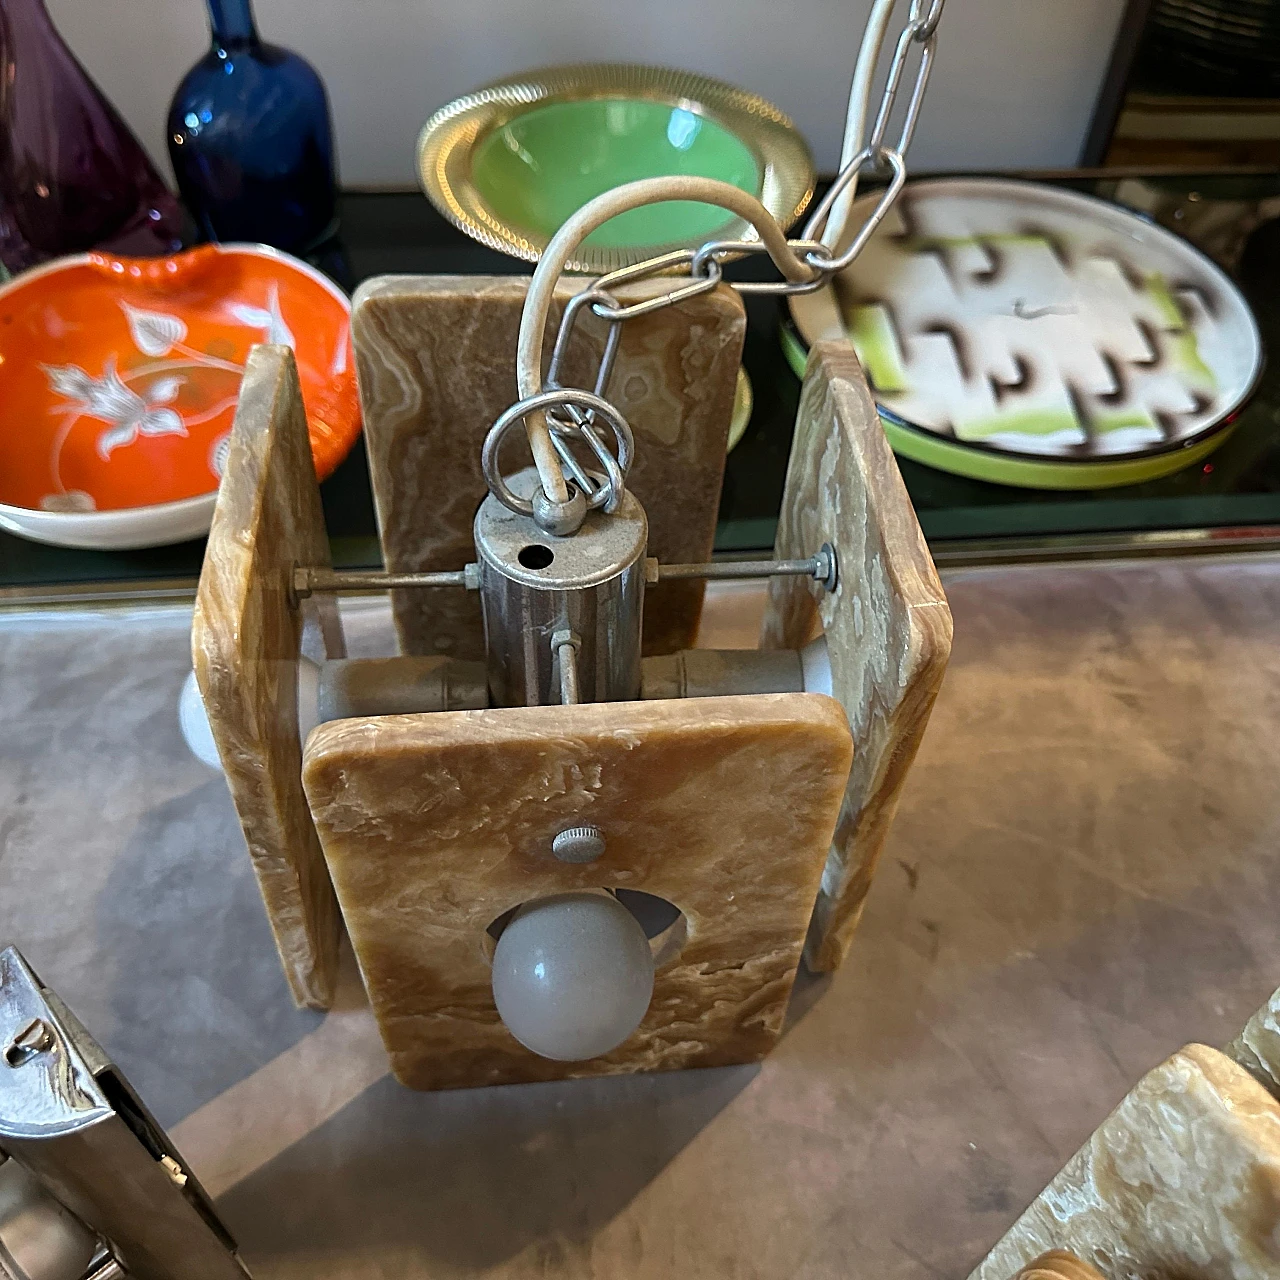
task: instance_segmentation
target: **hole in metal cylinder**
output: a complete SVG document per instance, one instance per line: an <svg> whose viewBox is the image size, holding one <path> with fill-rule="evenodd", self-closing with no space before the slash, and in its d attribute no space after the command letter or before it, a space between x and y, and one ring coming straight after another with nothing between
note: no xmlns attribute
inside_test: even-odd
<svg viewBox="0 0 1280 1280"><path fill-rule="evenodd" d="M554 554L550 548L541 544L531 544L522 548L518 553L517 558L520 564L527 569L536 570L545 569L553 563Z"/></svg>

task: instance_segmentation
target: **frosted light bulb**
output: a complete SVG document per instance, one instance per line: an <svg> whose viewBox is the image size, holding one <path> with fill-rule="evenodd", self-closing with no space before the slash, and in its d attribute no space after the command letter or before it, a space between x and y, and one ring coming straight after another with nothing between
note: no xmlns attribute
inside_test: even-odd
<svg viewBox="0 0 1280 1280"><path fill-rule="evenodd" d="M178 708L181 731L188 747L199 760L210 767L221 772L222 767L194 671L188 674L181 691Z"/></svg>
<svg viewBox="0 0 1280 1280"><path fill-rule="evenodd" d="M181 731L188 748L203 763L220 772L223 768L194 670L186 678L180 694L178 712ZM297 666L297 706L300 744L305 744L307 736L321 721L319 702L321 669L317 663L303 656L299 658Z"/></svg>
<svg viewBox="0 0 1280 1280"><path fill-rule="evenodd" d="M558 1061L581 1061L607 1053L632 1035L648 1008L654 983L653 958L643 930L629 911L611 895L578 893L550 897L522 906L501 934L493 957L492 986L497 1010L512 1035L535 1054Z"/></svg>

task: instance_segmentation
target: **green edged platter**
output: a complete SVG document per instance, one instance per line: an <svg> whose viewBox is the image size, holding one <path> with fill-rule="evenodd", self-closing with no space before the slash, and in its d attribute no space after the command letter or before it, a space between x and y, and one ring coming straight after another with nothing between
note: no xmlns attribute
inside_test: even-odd
<svg viewBox="0 0 1280 1280"><path fill-rule="evenodd" d="M1263 368L1263 348L1254 316L1233 281L1188 242L1133 213L1089 196L1025 181L957 178L913 182L859 259L823 293L793 298L783 341L790 364L802 373L808 346L817 339L848 338L860 356L892 446L903 456L956 474L1007 485L1054 489L1091 489L1133 484L1171 474L1206 457L1227 439Z"/></svg>

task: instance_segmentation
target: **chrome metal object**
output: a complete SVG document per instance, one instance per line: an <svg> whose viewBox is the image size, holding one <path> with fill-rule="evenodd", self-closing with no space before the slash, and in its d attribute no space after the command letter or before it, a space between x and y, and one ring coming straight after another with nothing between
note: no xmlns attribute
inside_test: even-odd
<svg viewBox="0 0 1280 1280"><path fill-rule="evenodd" d="M502 414L487 434L481 450L482 470L491 495L512 512L536 519L543 530L557 536L566 536L582 526L564 529L553 527L561 514L545 505L540 509L535 500L541 489L541 484L528 497L515 493L499 472L498 457L502 442L509 431L522 423L530 412L573 407L590 411L594 419L602 419L612 430L618 453L605 459L607 452L590 425L577 428L605 466L608 490L599 506L612 515L619 507L634 453L634 439L630 427L620 412L601 396L576 388L553 388L517 402ZM560 423L551 430L553 444L562 462L566 461L563 440L566 424ZM571 490L583 491L571 482ZM572 465L566 462L572 476ZM543 493L543 504L549 504Z"/></svg>
<svg viewBox="0 0 1280 1280"><path fill-rule="evenodd" d="M744 294L763 293L788 294L802 294L816 291L827 283L831 273L825 268L832 256L830 249L818 240L797 239L787 242L793 254L813 271L808 281L734 282L731 287ZM724 259L752 254L768 253L767 247L758 241L709 241L696 252L691 268L695 274L705 270Z"/></svg>
<svg viewBox="0 0 1280 1280"><path fill-rule="evenodd" d="M643 658L641 696L642 700L656 700L799 692L804 691L802 663L796 650L744 650L689 650Z"/></svg>
<svg viewBox="0 0 1280 1280"><path fill-rule="evenodd" d="M890 169L890 180L882 192L872 212L864 222L846 251L838 258L829 257L822 267L824 282L849 267L860 254L897 201L905 184L907 173L905 160L900 153L884 150L878 154L865 147L841 173L815 209L805 228L806 237L821 234L835 201L861 171L866 162L874 160L884 163Z"/></svg>
<svg viewBox="0 0 1280 1280"><path fill-rule="evenodd" d="M484 662L451 658L441 655L401 655L384 658L330 659L319 666L315 681L316 724L356 717L482 709L488 707L487 674Z"/></svg>
<svg viewBox="0 0 1280 1280"><path fill-rule="evenodd" d="M581 644L581 637L571 630L563 629L552 634L551 645L554 661L559 671L560 696L562 705L573 705L581 702L580 688L577 665L577 657Z"/></svg>
<svg viewBox="0 0 1280 1280"><path fill-rule="evenodd" d="M606 448L594 430L595 411L567 401L560 409L548 410L546 416L553 447L584 499L587 509L615 510L626 481L620 464ZM606 307L617 308L617 300L598 284L573 296L567 305L556 339L545 383L547 390L561 390L560 371L575 323L588 303L599 303ZM580 504L552 504L541 491L534 498L534 515L541 527L560 536L576 531L586 516ZM614 319L609 325L593 392L602 399L613 369L621 334L621 323ZM590 474L581 467L571 448L575 436L586 442L596 461L605 471L606 483L597 485Z"/></svg>
<svg viewBox="0 0 1280 1280"><path fill-rule="evenodd" d="M127 1274L115 1259L107 1257L85 1280L127 1280Z"/></svg>
<svg viewBox="0 0 1280 1280"><path fill-rule="evenodd" d="M598 279L592 288L607 291L619 285L663 274L679 266L689 266L691 273L691 282L656 297L626 306L609 306L593 301L593 310L603 318L616 323L643 316L680 303L714 289L722 279L722 263L718 260L705 263L697 271L693 269L699 250L685 249L674 251L634 265L616 270Z"/></svg>
<svg viewBox="0 0 1280 1280"><path fill-rule="evenodd" d="M828 592L835 591L839 580L838 559L833 545L825 542L815 555L803 559L781 560L727 560L688 564L661 564L656 561L649 561L649 580L654 582L695 579L712 580L735 580L784 576L812 577Z"/></svg>
<svg viewBox="0 0 1280 1280"><path fill-rule="evenodd" d="M49 1050L55 1043L53 1029L39 1017L32 1019L12 1036L4 1048L3 1055L5 1064L10 1067L17 1067L34 1057Z"/></svg>
<svg viewBox="0 0 1280 1280"><path fill-rule="evenodd" d="M92 1259L102 1280L122 1273L136 1280L245 1280L246 1272L237 1256L235 1244L188 1166L113 1064L54 993L45 988L15 948L0 951L0 1044L25 1046L24 1051L0 1062L0 1149L100 1243L109 1241L111 1247ZM36 1022L48 1030L30 1032Z"/></svg>
<svg viewBox="0 0 1280 1280"><path fill-rule="evenodd" d="M685 579L715 580L760 578L776 576L812 576L831 592L838 583L838 563L834 547L825 542L814 556L796 560L724 560L699 563L663 565L652 559L646 561L647 580L651 582ZM482 568L478 562L458 571L389 573L381 571L341 571L296 567L292 573L296 597L304 598L315 593L397 589L456 587L477 590L481 586Z"/></svg>
<svg viewBox="0 0 1280 1280"><path fill-rule="evenodd" d="M291 584L294 600L300 600L317 593L328 593L405 588L456 588L477 589L479 585L479 565L471 565L462 570L433 572L393 573L382 571L338 571L328 568L297 566L293 570Z"/></svg>
<svg viewBox="0 0 1280 1280"><path fill-rule="evenodd" d="M825 636L820 635L802 650L686 650L672 654L647 657L642 660L641 699L648 700L802 692L832 694L829 653Z"/></svg>
<svg viewBox="0 0 1280 1280"><path fill-rule="evenodd" d="M804 293L814 291L851 264L899 196L906 177L905 155L915 134L936 51L937 31L946 0L912 0L908 21L899 36L867 144L844 168L806 221L802 237L788 242L797 262L812 273L807 280L771 282L735 282L730 286L744 293ZM588 290L610 290L619 284L688 266L691 282L654 299L622 308L592 299L593 310L604 319L617 322L655 311L715 287L721 277L721 263L733 257L765 251L759 240L712 241L695 251L678 250L603 276ZM837 258L818 240L837 198L868 164L892 177L868 222L848 250ZM919 47L920 57L903 121L892 147L886 144L889 126L911 55Z"/></svg>
<svg viewBox="0 0 1280 1280"><path fill-rule="evenodd" d="M550 642L557 631L573 632L581 639L575 662L580 700L588 702L633 700L639 693L640 643L648 529L643 508L626 490L617 514L590 512L578 534L564 539L548 538L532 518L512 511L492 495L481 504L474 525L475 546L481 565L481 593L491 697L494 705L543 705L561 702L561 668ZM515 496L525 500L541 485L536 470L530 467L510 479Z"/></svg>
<svg viewBox="0 0 1280 1280"><path fill-rule="evenodd" d="M82 1280L103 1254L103 1246L98 1236L70 1212L17 1160L4 1158L0 1152L0 1276L7 1280Z"/></svg>

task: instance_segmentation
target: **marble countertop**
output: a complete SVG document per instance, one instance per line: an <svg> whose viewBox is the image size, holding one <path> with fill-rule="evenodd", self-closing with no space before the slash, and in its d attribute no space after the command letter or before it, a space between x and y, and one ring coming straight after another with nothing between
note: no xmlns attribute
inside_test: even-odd
<svg viewBox="0 0 1280 1280"><path fill-rule="evenodd" d="M0 614L0 943L15 943L112 1053L210 1188L257 1278L538 1277L961 1280L1142 1073L1189 1040L1225 1044L1280 981L1280 733L1280 558L1248 559L966 571L946 580L956 623L952 664L847 965L832 978L800 980L783 1043L761 1066L418 1095L393 1083L350 962L338 1009L326 1017L292 1007L223 781L188 755L177 728L176 697L188 669L189 609ZM754 587L717 590L702 642L751 646L762 597ZM387 652L386 607L362 602L347 617L354 653Z"/></svg>

